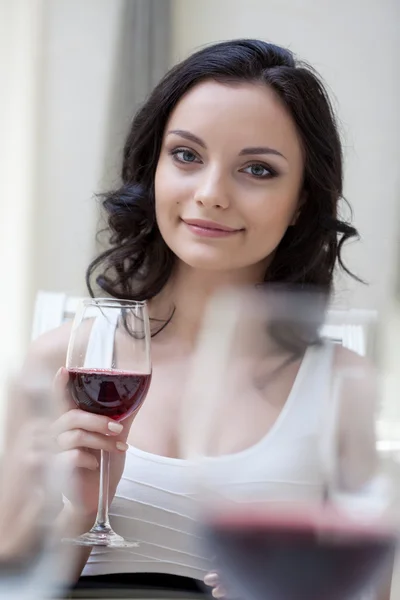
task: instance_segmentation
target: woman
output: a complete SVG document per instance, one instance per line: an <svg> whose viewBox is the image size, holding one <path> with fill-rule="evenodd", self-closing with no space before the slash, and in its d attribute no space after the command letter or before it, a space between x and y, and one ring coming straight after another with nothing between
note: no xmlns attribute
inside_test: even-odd
<svg viewBox="0 0 400 600"><path fill-rule="evenodd" d="M290 51L258 40L234 40L204 48L173 68L158 85L134 118L124 149L121 186L104 196L111 246L88 267L87 284L92 294L93 278L102 292L118 298L147 299L154 328L153 347L153 378L149 395L135 419L119 424L75 409L66 394L67 409L54 426L60 449L73 464L82 501L67 505L63 517L83 531L93 524L97 505L99 476L97 454L100 449L111 450L111 516L114 529L141 542L137 552L97 549L82 556L84 579L107 581L155 582L155 574L201 580L212 566L194 545L189 493L184 484L186 463L178 454L178 418L182 389L205 305L211 294L223 285L255 285L265 282L317 285L330 294L335 266L342 266L341 251L344 241L357 235L356 230L338 218L338 204L342 196L342 151L336 124L327 93L314 71L296 60ZM359 359L342 349L323 348L315 353L297 404L304 403L307 389L315 399L334 365ZM36 341L26 366L27 370L44 361L55 372L64 365L70 329L70 323ZM300 366L301 359L291 362L273 384L274 403L283 408ZM69 377L62 368L57 375L58 385L65 389ZM282 466L288 473L299 467L290 461ZM256 432L248 431L248 442L257 441ZM266 412L272 426L277 415ZM213 590L216 597L224 593L218 586ZM322 498L323 480L316 483ZM214 575L206 580L216 586Z"/></svg>

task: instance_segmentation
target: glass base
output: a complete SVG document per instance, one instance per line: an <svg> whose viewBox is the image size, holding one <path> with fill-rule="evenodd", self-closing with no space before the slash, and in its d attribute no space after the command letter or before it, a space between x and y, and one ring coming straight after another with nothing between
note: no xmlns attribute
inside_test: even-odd
<svg viewBox="0 0 400 600"><path fill-rule="evenodd" d="M95 525L90 531L75 538L65 538L61 541L81 546L104 546L114 548L134 548L139 546L138 542L133 542L125 540L123 537L115 533L111 528L111 527Z"/></svg>

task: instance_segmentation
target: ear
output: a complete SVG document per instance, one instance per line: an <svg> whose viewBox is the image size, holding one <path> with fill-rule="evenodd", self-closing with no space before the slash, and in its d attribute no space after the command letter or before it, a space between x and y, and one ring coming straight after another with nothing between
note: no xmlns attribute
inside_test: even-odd
<svg viewBox="0 0 400 600"><path fill-rule="evenodd" d="M302 208L306 202L307 200L307 191L303 190L300 195L295 213L294 213L290 226L294 226L296 224L300 214Z"/></svg>

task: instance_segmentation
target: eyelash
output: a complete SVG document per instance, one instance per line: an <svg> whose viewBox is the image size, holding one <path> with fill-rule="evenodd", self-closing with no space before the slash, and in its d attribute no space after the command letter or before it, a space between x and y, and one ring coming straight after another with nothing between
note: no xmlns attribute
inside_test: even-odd
<svg viewBox="0 0 400 600"><path fill-rule="evenodd" d="M196 153L189 149L190 148L179 147L169 151L169 154L174 158L172 159L181 164L190 164L193 162L197 162L195 161L184 161L177 158L177 155L181 153L187 152L191 154L196 157Z"/></svg>
<svg viewBox="0 0 400 600"><path fill-rule="evenodd" d="M267 171L268 171L268 175L258 176L254 175L247 173L248 174L255 179L259 179L262 180L267 179L271 179L278 176L278 172L273 168L269 165L259 162L254 162L241 169L240 172L245 172L245 169L248 169L254 166L260 166ZM180 164L186 164L186 165L194 163L198 164L198 160L188 161L181 160L178 158L178 154L185 152L191 153L194 157L198 158L195 152L188 148L182 147L178 147L168 152L173 158L174 161Z"/></svg>
<svg viewBox="0 0 400 600"><path fill-rule="evenodd" d="M246 173L248 174L255 179L263 180L270 179L277 177L278 175L277 171L270 166L266 164L258 162L254 162L241 169L240 172L245 172L245 169L248 169L255 166L260 167L261 167L267 171L268 173L267 175L259 176L253 175L250 173Z"/></svg>

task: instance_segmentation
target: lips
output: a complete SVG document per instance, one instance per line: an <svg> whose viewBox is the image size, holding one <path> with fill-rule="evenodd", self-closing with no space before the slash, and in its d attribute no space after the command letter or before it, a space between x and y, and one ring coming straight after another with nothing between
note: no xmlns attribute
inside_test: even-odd
<svg viewBox="0 0 400 600"><path fill-rule="evenodd" d="M206 238L225 238L235 236L244 229L232 228L228 226L217 223L216 222L198 219L182 219L182 221L191 233L197 237Z"/></svg>
<svg viewBox="0 0 400 600"><path fill-rule="evenodd" d="M241 229L231 227L224 225L211 221L204 220L198 219L183 219L184 223L190 226L197 227L202 229L206 229L215 231L219 231L227 233L234 233L240 231Z"/></svg>

